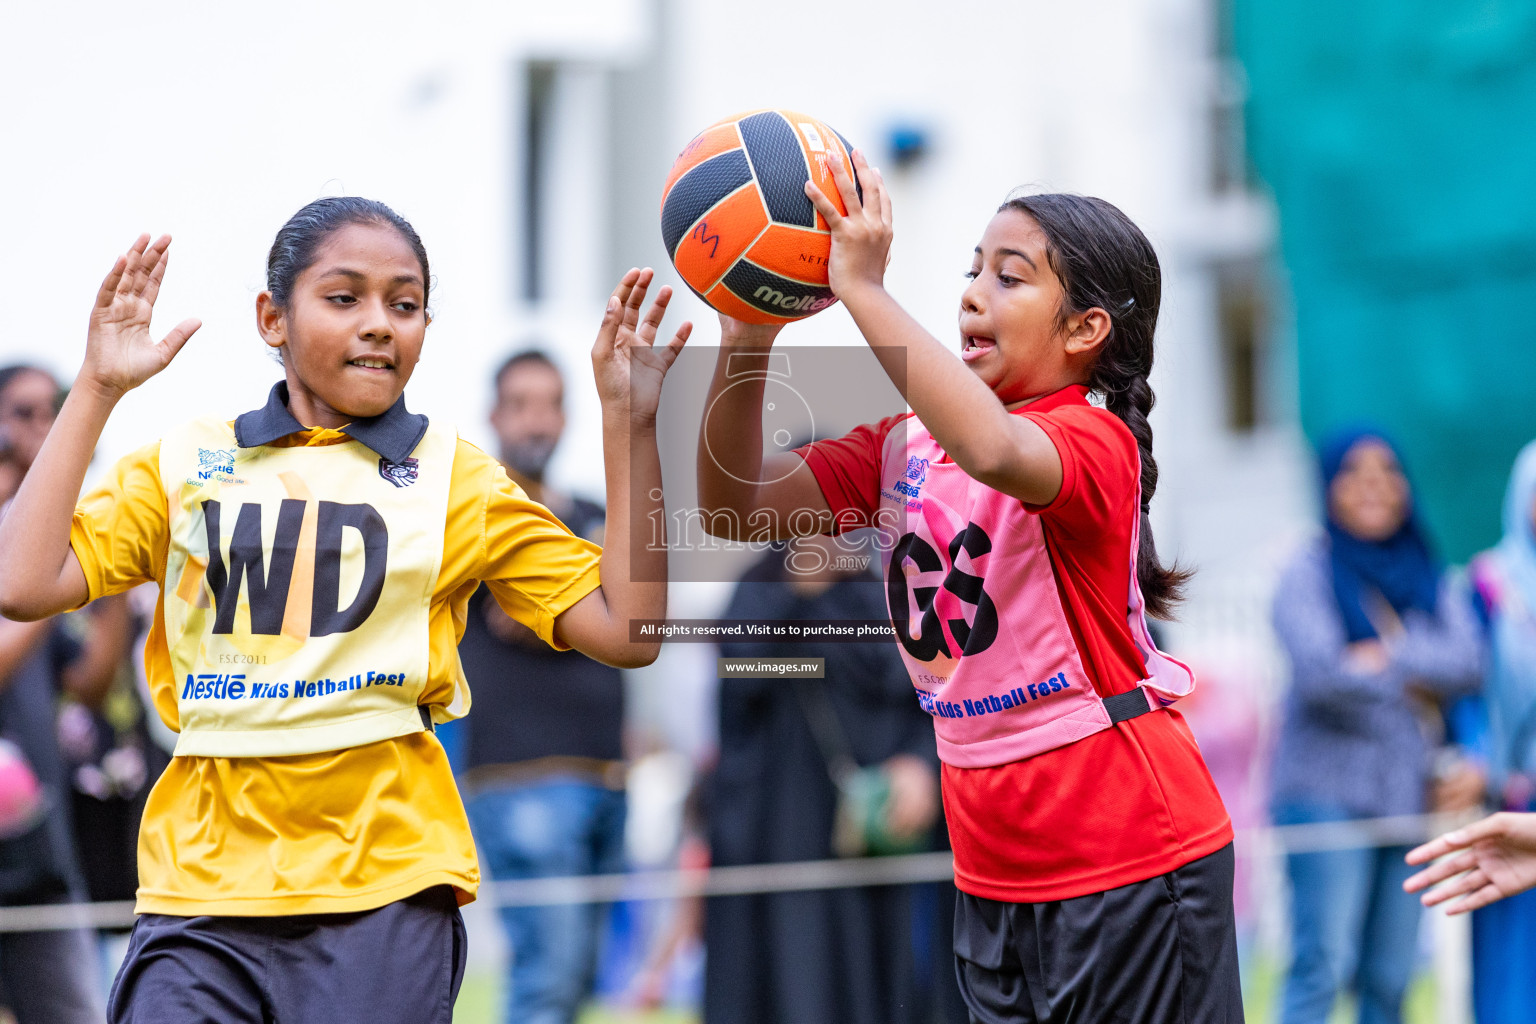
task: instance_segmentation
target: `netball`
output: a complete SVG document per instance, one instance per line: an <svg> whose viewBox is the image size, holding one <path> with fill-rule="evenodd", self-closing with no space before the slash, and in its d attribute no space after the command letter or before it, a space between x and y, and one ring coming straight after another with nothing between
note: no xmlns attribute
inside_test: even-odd
<svg viewBox="0 0 1536 1024"><path fill-rule="evenodd" d="M675 161L664 187L661 208L662 233L669 258L687 285L713 308L741 321L760 324L787 323L814 314L838 301L828 286L827 262L832 242L826 224L804 192L805 181L812 180L842 209L828 161L838 160L856 180L848 141L817 118L789 110L767 109L738 114L711 125L692 139Z"/></svg>

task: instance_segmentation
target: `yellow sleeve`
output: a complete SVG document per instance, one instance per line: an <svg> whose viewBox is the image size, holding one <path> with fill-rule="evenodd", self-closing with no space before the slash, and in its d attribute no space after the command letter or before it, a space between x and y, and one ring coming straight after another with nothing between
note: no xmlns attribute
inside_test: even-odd
<svg viewBox="0 0 1536 1024"><path fill-rule="evenodd" d="M70 544L85 574L90 600L119 593L150 580L158 580L163 576L168 546L168 514L164 489L159 474L159 440L122 457L97 486L84 495L77 505L71 523Z"/></svg>
<svg viewBox="0 0 1536 1024"><path fill-rule="evenodd" d="M572 534L547 508L531 499L509 478L501 464L470 443L460 440L455 459L446 528L445 560L438 590L456 589L472 581L485 581L502 609L556 649L569 649L555 640L553 628L555 618L599 586L600 546Z"/></svg>

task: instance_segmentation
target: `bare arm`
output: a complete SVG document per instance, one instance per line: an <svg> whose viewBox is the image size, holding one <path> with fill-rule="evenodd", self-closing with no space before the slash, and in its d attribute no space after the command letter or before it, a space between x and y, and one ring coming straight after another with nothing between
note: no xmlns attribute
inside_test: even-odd
<svg viewBox="0 0 1536 1024"><path fill-rule="evenodd" d="M664 286L642 319L641 308L653 275L648 269L629 271L611 297L593 349L594 371L602 404L605 473L608 512L600 568L601 585L555 619L555 634L561 641L599 661L624 668L650 664L659 652L659 642L634 643L630 636L630 620L663 618L666 611L667 551L645 543L643 525L664 508L655 420L663 379L691 332L691 323L684 322L667 345L659 348L653 344L672 291Z"/></svg>
<svg viewBox="0 0 1536 1024"><path fill-rule="evenodd" d="M749 325L721 315L722 342L701 421L696 470L699 501L707 530L713 535L735 540L765 541L830 532L832 512L812 472L798 455L783 452L764 460L762 440L763 399L766 375L751 371L767 368L770 349L780 327Z"/></svg>
<svg viewBox="0 0 1536 1024"><path fill-rule="evenodd" d="M195 319L182 322L157 344L149 336L150 318L166 267L169 235L151 244L145 234L117 261L101 285L90 319L85 360L51 431L0 525L0 615L16 620L37 620L83 604L89 597L86 580L69 542L71 520L89 462L104 426L119 398L164 368L200 325Z"/></svg>
<svg viewBox="0 0 1536 1024"><path fill-rule="evenodd" d="M810 181L805 189L832 230L833 243L829 272L833 290L849 311L875 355L921 421L947 453L973 479L1032 504L1048 505L1060 491L1063 473L1060 456L1048 435L1030 419L1010 414L989 387L903 309L884 289L883 277L892 236L891 201L878 172L871 168L857 151L853 159L864 187L863 202L839 160L828 161L846 209L846 216Z"/></svg>

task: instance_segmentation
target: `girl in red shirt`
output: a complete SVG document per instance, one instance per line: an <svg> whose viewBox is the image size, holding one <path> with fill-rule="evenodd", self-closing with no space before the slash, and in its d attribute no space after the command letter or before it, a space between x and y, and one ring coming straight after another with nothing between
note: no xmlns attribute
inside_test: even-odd
<svg viewBox="0 0 1536 1024"><path fill-rule="evenodd" d="M921 705L934 717L942 760L944 801L955 857L957 974L974 1022L1240 1021L1242 1017L1232 905L1233 839L1229 820L1188 728L1170 704L1194 686L1191 673L1154 647L1143 614L1167 616L1188 574L1160 564L1146 515L1158 478L1147 417L1161 272L1150 242L1122 212L1100 199L1058 194L1013 197L998 210L977 246L959 308L960 358L924 330L884 289L892 207L879 175L855 154L862 190L832 161L846 215L809 182L806 192L832 230L831 285L913 411L788 454L762 457L762 380L746 385L745 362L766 361L777 329L722 319L722 349L703 424L698 467L700 502L712 529L746 541L875 525L881 538L891 616Z"/></svg>

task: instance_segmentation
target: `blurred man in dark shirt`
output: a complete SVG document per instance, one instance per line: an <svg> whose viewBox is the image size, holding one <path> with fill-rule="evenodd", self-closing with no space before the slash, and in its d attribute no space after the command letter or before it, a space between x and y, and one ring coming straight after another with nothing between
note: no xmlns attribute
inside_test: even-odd
<svg viewBox="0 0 1536 1024"><path fill-rule="evenodd" d="M573 651L557 652L505 614L482 586L471 600L460 654L474 696L462 753L468 815L493 880L617 872L622 869L625 804L622 744L623 686L620 672ZM506 1007L507 1024L570 1024L591 989L605 908L587 904L501 910L513 956ZM562 375L547 355L531 349L511 356L498 371L491 423L498 439L500 457L509 474L532 498L548 506L574 533L600 542L604 519L602 506L547 489L543 474L565 428Z"/></svg>

